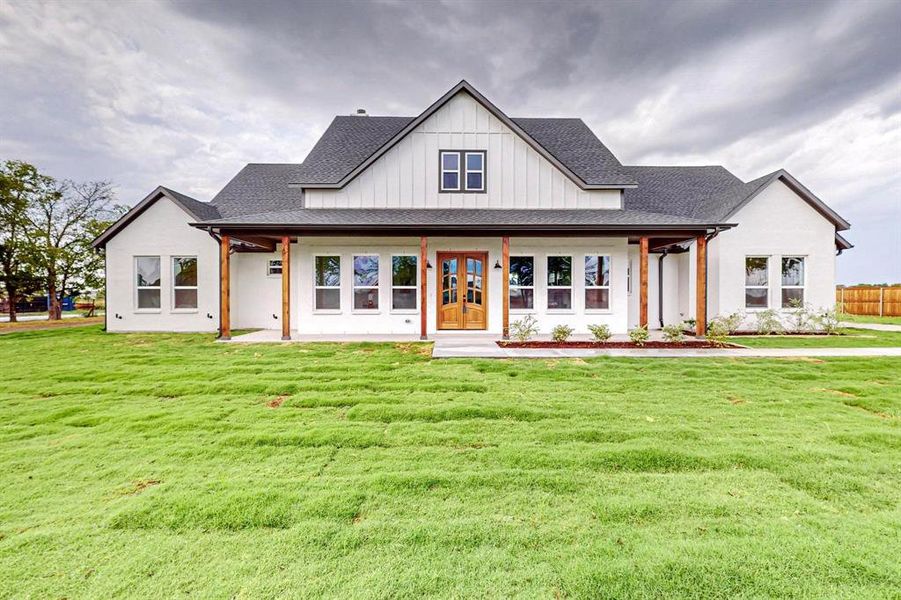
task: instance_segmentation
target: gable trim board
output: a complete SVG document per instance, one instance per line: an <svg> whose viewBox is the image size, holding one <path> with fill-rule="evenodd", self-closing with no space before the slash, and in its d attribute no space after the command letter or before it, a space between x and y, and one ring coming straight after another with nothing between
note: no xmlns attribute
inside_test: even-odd
<svg viewBox="0 0 901 600"><path fill-rule="evenodd" d="M621 174L613 179L621 180L607 183L588 183L568 167L529 134L520 126L486 98L466 81L462 80L404 127L336 183L306 182L308 183L292 182L288 186L315 189L339 189L344 187L431 116L457 94L462 92L468 94L522 139L529 146L552 164L581 189L588 190L620 189L636 187L637 183L625 174ZM354 117L364 119L369 117Z"/></svg>
<svg viewBox="0 0 901 600"><path fill-rule="evenodd" d="M212 204L202 202L193 198L162 186L159 186L91 242L92 248L103 248L108 241L161 198L167 198L177 205L195 221L219 217L219 213Z"/></svg>

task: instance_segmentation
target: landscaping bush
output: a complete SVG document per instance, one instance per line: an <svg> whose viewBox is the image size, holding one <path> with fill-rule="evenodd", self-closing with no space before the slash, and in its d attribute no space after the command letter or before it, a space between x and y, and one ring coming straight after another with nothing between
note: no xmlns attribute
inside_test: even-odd
<svg viewBox="0 0 901 600"><path fill-rule="evenodd" d="M711 320L708 326L706 337L708 341L712 343L716 346L725 346L727 342L727 339L730 334L730 327L733 323L729 321L728 317L719 316Z"/></svg>
<svg viewBox="0 0 901 600"><path fill-rule="evenodd" d="M633 329L629 332L629 337L632 342L637 346L642 347L649 338L649 334L648 330L646 326L640 326Z"/></svg>
<svg viewBox="0 0 901 600"><path fill-rule="evenodd" d="M826 334L833 335L838 333L839 325L839 319L836 311L834 308L825 310L816 317L820 329Z"/></svg>
<svg viewBox="0 0 901 600"><path fill-rule="evenodd" d="M552 329L551 336L554 342L563 342L567 341L572 334L574 330L572 327L565 325L561 324L556 326Z"/></svg>
<svg viewBox="0 0 901 600"><path fill-rule="evenodd" d="M768 335L778 333L783 331L783 326L777 311L773 309L768 309L756 313L756 332L762 335Z"/></svg>
<svg viewBox="0 0 901 600"><path fill-rule="evenodd" d="M612 335L609 326L605 324L598 324L594 325L588 325L588 328L591 333L596 341L603 342L607 341Z"/></svg>
<svg viewBox="0 0 901 600"><path fill-rule="evenodd" d="M789 302L791 307L788 314L790 321L791 330L797 333L812 332L816 330L816 322L812 311L810 305L806 304L794 299Z"/></svg>
<svg viewBox="0 0 901 600"><path fill-rule="evenodd" d="M734 334L740 327L745 317L744 313L740 311L737 311L728 315L719 317L722 321L723 326L727 331L729 335Z"/></svg>
<svg viewBox="0 0 901 600"><path fill-rule="evenodd" d="M510 325L510 335L516 340L520 342L526 342L538 333L538 328L537 321L532 315L528 315L523 318L513 322Z"/></svg>
<svg viewBox="0 0 901 600"><path fill-rule="evenodd" d="M662 330L664 339L668 342L675 343L682 343L684 339L683 324L672 324L664 326Z"/></svg>

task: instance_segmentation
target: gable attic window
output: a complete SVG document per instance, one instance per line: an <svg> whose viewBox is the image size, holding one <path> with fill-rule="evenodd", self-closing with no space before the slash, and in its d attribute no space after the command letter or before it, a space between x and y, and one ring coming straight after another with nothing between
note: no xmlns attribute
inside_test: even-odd
<svg viewBox="0 0 901 600"><path fill-rule="evenodd" d="M440 169L439 192L482 193L486 191L486 151L480 150L463 151L459 150L442 150L439 157Z"/></svg>

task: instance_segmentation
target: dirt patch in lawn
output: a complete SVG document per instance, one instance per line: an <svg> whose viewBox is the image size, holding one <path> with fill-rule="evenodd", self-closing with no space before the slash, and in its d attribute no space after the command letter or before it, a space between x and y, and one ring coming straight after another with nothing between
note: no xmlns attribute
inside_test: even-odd
<svg viewBox="0 0 901 600"><path fill-rule="evenodd" d="M705 340L687 340L680 343L660 341L649 341L640 346L633 343L624 341L618 342L572 341L563 342L545 341L529 341L525 342L507 341L498 341L497 344L502 347L509 348L570 349L679 349L691 348L693 349L738 348L742 346L728 343L721 345Z"/></svg>
<svg viewBox="0 0 901 600"><path fill-rule="evenodd" d="M275 398L269 401L266 405L268 408L273 409L279 408L288 397L288 396L284 395L280 395Z"/></svg>
<svg viewBox="0 0 901 600"><path fill-rule="evenodd" d="M124 489L121 493L124 495L136 495L141 493L147 489L154 486L158 485L162 482L157 479L143 479L132 482L131 487Z"/></svg>

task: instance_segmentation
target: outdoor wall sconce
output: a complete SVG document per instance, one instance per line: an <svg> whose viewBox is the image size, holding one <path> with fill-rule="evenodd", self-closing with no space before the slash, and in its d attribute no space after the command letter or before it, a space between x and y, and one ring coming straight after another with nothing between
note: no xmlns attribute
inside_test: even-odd
<svg viewBox="0 0 901 600"><path fill-rule="evenodd" d="M209 313L207 313L206 316L209 319L213 319L213 315Z"/></svg>
<svg viewBox="0 0 901 600"><path fill-rule="evenodd" d="M428 269L432 269L433 267L429 260L427 260L426 264L426 268Z"/></svg>
<svg viewBox="0 0 901 600"><path fill-rule="evenodd" d="M277 320L278 318L278 316L277 315L273 313L272 316L273 319Z"/></svg>
<svg viewBox="0 0 901 600"><path fill-rule="evenodd" d="M495 269L501 269L503 268L499 260L496 260L496 262L494 266Z"/></svg>

